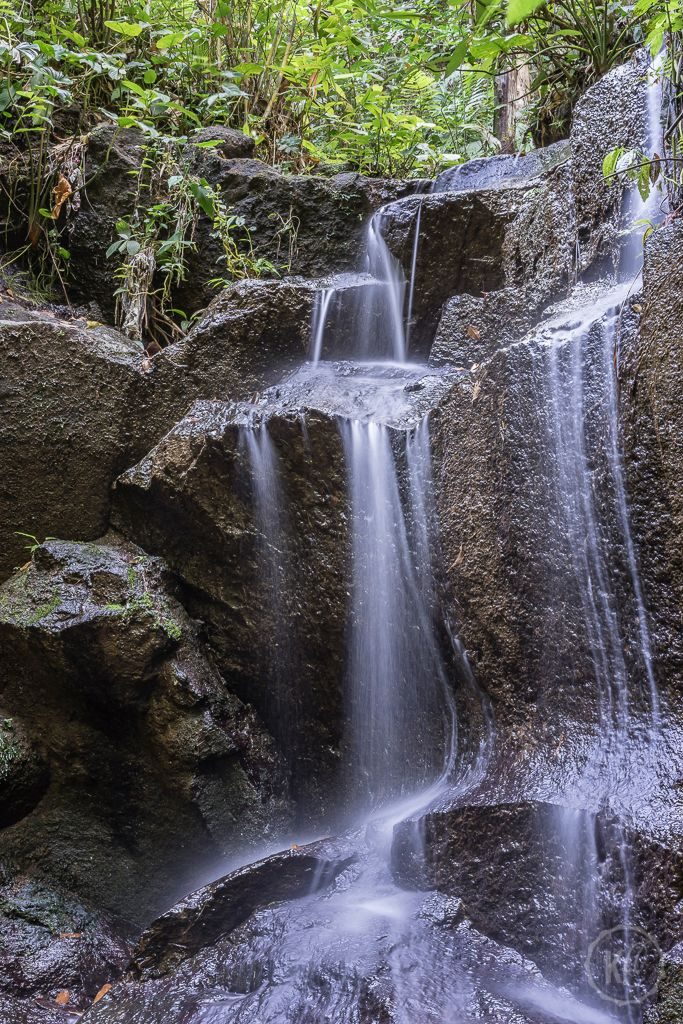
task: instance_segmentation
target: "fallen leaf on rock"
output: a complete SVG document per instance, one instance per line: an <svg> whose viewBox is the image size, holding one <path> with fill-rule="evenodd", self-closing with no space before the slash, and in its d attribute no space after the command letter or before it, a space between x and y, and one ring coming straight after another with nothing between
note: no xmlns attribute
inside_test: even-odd
<svg viewBox="0 0 683 1024"><path fill-rule="evenodd" d="M87 320L86 325L87 329L94 329L99 327L104 326L101 322L93 320Z"/></svg>
<svg viewBox="0 0 683 1024"><path fill-rule="evenodd" d="M465 330L468 337L473 340L481 340L481 331L473 325L467 325Z"/></svg>
<svg viewBox="0 0 683 1024"><path fill-rule="evenodd" d="M70 998L70 994L67 990L63 990L58 992L55 998L56 1003L61 1006L65 1006L69 1002Z"/></svg>
<svg viewBox="0 0 683 1024"><path fill-rule="evenodd" d="M78 932L63 932L58 935L61 940L73 939L77 939L82 937L82 933Z"/></svg>
<svg viewBox="0 0 683 1024"><path fill-rule="evenodd" d="M63 205L72 194L72 189L70 184L64 175L60 175L57 183L52 191L53 199L53 206L51 211L53 219L57 219L61 210Z"/></svg>
<svg viewBox="0 0 683 1024"><path fill-rule="evenodd" d="M98 1002L111 990L112 986L110 983L106 983L99 990L94 998L93 1002L96 1003Z"/></svg>

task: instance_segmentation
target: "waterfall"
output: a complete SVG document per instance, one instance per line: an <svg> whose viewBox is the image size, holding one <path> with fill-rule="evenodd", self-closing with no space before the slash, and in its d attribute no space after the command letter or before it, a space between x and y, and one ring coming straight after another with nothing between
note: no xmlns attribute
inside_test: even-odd
<svg viewBox="0 0 683 1024"><path fill-rule="evenodd" d="M405 334L406 336L405 346L407 351L409 347L413 316L414 298L417 263L419 249L422 208L422 201L418 206L415 218L414 235L411 262L411 267L408 291L408 303Z"/></svg>
<svg viewBox="0 0 683 1024"><path fill-rule="evenodd" d="M330 307L336 293L334 288L328 288L323 290L316 295L312 325L310 359L316 365L321 360L327 318L330 311Z"/></svg>
<svg viewBox="0 0 683 1024"><path fill-rule="evenodd" d="M270 681L270 705L267 716L278 739L286 745L292 741L296 709L293 703L289 678L294 667L287 608L285 600L288 571L287 538L289 526L280 478L278 452L269 433L267 421L241 426L239 434L239 449L247 457L256 535L255 540L257 580L262 593L262 602L267 639L264 639L265 669Z"/></svg>
<svg viewBox="0 0 683 1024"><path fill-rule="evenodd" d="M594 744L580 773L568 783L564 795L566 806L558 810L556 825L577 876L575 890L582 892L572 924L578 959L586 961L590 944L602 934L615 936L613 953L622 969L610 982L607 997L629 1024L639 1021L643 980L633 969L640 909L634 887L634 868L624 812L643 753L657 743L660 723L660 700L654 675L652 647L631 526L620 443L617 370L623 309L642 267L642 221L657 218L662 199L656 188L646 201L633 189L625 204L628 233L621 250L617 282L606 287L601 296L550 328L547 344L547 400L555 496L555 515L565 539L579 598L598 717ZM661 136L658 126L661 96L656 78L651 78L648 93L648 143L652 152ZM597 807L602 813L602 828L588 828L577 807Z"/></svg>
<svg viewBox="0 0 683 1024"><path fill-rule="evenodd" d="M342 422L351 502L352 553L353 572L350 624L348 700L350 706L349 769L355 790L373 808L393 798L406 797L430 785L450 767L453 714L442 650L436 629L427 508L430 473L429 433L425 420L403 442L409 484L402 495L389 428L379 422Z"/></svg>
<svg viewBox="0 0 683 1024"><path fill-rule="evenodd" d="M326 349L334 348L339 326L343 325L345 334L352 339L352 351L345 350L342 357L373 361L392 361L401 365L406 359L413 299L415 270L419 242L420 210L418 206L413 252L407 319L403 320L406 292L406 281L401 265L390 251L383 236L386 208L382 208L371 217L366 231L365 252L362 270L366 277L358 279L355 285L341 289L332 288L321 289L316 298L311 328L310 357L314 365L319 363Z"/></svg>

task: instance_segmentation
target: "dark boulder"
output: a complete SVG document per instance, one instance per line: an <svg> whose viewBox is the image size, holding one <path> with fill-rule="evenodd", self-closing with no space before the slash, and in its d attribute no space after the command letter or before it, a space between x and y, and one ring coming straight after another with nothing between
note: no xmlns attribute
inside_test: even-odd
<svg viewBox="0 0 683 1024"><path fill-rule="evenodd" d="M3 881L0 885L0 1012L9 1024L68 1024L88 1007L102 987L115 983L128 963L133 946L130 927L123 921L90 909L74 896L33 875L19 872L11 880L6 867ZM68 1000L62 1005L56 1001L58 997Z"/></svg>
<svg viewBox="0 0 683 1024"><path fill-rule="evenodd" d="M0 708L0 828L4 828L25 816L37 805L49 783L49 774L46 764L38 754L28 737L27 730L21 721L7 714Z"/></svg>
<svg viewBox="0 0 683 1024"><path fill-rule="evenodd" d="M561 141L544 148L533 150L526 154L518 154L512 155L500 154L484 158L473 159L439 174L433 182L432 191L437 193L441 192L483 190L490 188L510 187L512 185L523 187L533 180L541 177L558 165L567 161L570 157L570 147L568 141Z"/></svg>
<svg viewBox="0 0 683 1024"><path fill-rule="evenodd" d="M251 156L252 140L242 133L220 127L202 130L190 138L180 157L189 173L206 179L216 189L228 211L243 220L245 226L233 228L234 239L258 272L271 279L282 274L301 274L311 277L355 269L364 248L364 224L371 210L420 186L415 182L385 182L350 173L332 177L287 175ZM136 178L144 157L144 137L135 130L99 125L86 137L84 181L79 209L70 212L64 226L64 239L70 253L68 289L73 298L83 302L97 301L107 319L114 317L116 258L106 259L106 249L116 238L116 221L131 217L139 201ZM210 282L230 276L211 218L200 212L193 237L194 247L188 254L186 279L174 290L173 305L190 315L208 304L216 291ZM218 138L221 144L206 149L194 143Z"/></svg>
<svg viewBox="0 0 683 1024"><path fill-rule="evenodd" d="M456 1006L463 1019L475 1019L487 1024L528 1023L539 1018L525 1013L522 1005L542 998L549 991L534 964L478 933L464 917L460 902L440 894L386 893L388 916L383 916L381 905L365 907L367 872L376 868L371 849L360 834L346 839L316 843L244 868L192 895L147 929L134 955L131 969L113 991L85 1016L89 1024L125 1024L138 1019L146 1024L197 1024L209 1014L250 1024L325 1024L400 1024L418 991L425 994L431 1008L449 1012ZM415 914L410 924L391 915L392 902L396 912L409 905Z"/></svg>
<svg viewBox="0 0 683 1024"><path fill-rule="evenodd" d="M683 1018L683 943L680 942L662 957L659 974L653 995L654 1004L647 1009L645 1015L645 1024L678 1024Z"/></svg>
<svg viewBox="0 0 683 1024"><path fill-rule="evenodd" d="M31 563L0 589L1 701L8 719L24 722L30 742L50 774L41 799L10 827L0 832L0 855L12 876L19 870L39 875L55 891L75 892L82 902L138 924L146 922L221 857L276 836L288 821L286 783L272 744L252 710L229 692L207 656L196 627L176 599L173 580L160 561L112 538L95 545L50 541L36 551Z"/></svg>
<svg viewBox="0 0 683 1024"><path fill-rule="evenodd" d="M255 148L255 142L250 136L238 130L222 125L215 125L200 129L189 136L188 145L195 146L213 142L217 144L212 149L225 159L247 158L252 156Z"/></svg>
<svg viewBox="0 0 683 1024"><path fill-rule="evenodd" d="M198 402L143 461L116 481L113 518L118 528L150 552L161 553L189 588L184 599L194 615L207 623L217 661L232 690L256 705L292 767L296 792L307 794L309 810L330 798L341 728L341 688L347 583L346 492L341 438L334 419L321 413L271 415L249 422L254 410L227 403ZM260 500L259 487L269 489Z"/></svg>
<svg viewBox="0 0 683 1024"><path fill-rule="evenodd" d="M436 488L445 576L455 600L452 612L479 682L494 699L496 712L523 720L540 707L546 728L551 719L590 722L597 713L596 671L583 593L582 563L577 562L576 524L587 512L573 512L561 482L576 474L576 487L590 488L591 530L598 561L610 551L611 568L606 582L623 609L621 645L614 650L615 665L624 656L630 669L641 674L637 610L629 583L628 550L614 502L618 501L610 396L614 397L612 378L612 325L620 298L590 293L580 294L532 333L475 367L471 375L456 383L433 417L433 440L438 470ZM585 409L585 419L574 445L567 441L572 409ZM577 390L572 365L581 364L581 384ZM622 323L635 316L626 309ZM601 624L605 644L608 626Z"/></svg>
<svg viewBox="0 0 683 1024"><path fill-rule="evenodd" d="M147 980L170 973L177 963L194 955L236 929L257 911L272 904L313 895L329 886L355 859L353 849L347 844L322 841L317 843L291 849L238 869L186 897L151 925L142 935L135 949L129 971L135 978Z"/></svg>
<svg viewBox="0 0 683 1024"><path fill-rule="evenodd" d="M134 388L142 382L141 349L114 330L100 326L88 328L84 322L61 320L48 312L37 314L6 303L0 307L0 466L0 580L26 559L27 539L16 535L19 531L42 539L45 535L87 538L99 537L106 529L111 481L131 462L129 432L133 429Z"/></svg>
<svg viewBox="0 0 683 1024"><path fill-rule="evenodd" d="M383 232L408 281L414 264L412 319L410 334L411 351L426 356L434 342L434 361L460 363L465 353L470 361L479 360L536 323L542 309L567 291L573 276L572 214L569 199L569 164L560 162L538 178L524 179L514 187L505 180L487 183L487 187L438 192L423 196L410 197L385 209L382 221ZM464 353L462 343L462 326L473 328ZM464 304L473 321L462 324L460 306ZM482 346L473 344L481 333Z"/></svg>

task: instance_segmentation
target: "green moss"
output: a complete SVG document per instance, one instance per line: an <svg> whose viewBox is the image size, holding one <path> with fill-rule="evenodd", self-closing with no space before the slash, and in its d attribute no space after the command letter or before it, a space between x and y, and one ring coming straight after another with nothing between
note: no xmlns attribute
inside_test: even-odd
<svg viewBox="0 0 683 1024"><path fill-rule="evenodd" d="M59 607L62 600L58 591L55 591L49 601L37 607L25 620L25 624L31 626L36 624L48 616Z"/></svg>
<svg viewBox="0 0 683 1024"><path fill-rule="evenodd" d="M128 568L127 575L128 584L131 589L135 589L137 582L137 572L132 566Z"/></svg>
<svg viewBox="0 0 683 1024"><path fill-rule="evenodd" d="M161 626L169 638L179 642L182 637L182 630L179 624L172 620L167 618L160 620Z"/></svg>

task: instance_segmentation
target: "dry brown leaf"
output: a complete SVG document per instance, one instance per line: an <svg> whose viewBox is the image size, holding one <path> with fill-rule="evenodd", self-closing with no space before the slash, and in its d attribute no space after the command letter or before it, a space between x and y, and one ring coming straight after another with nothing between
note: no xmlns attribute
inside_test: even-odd
<svg viewBox="0 0 683 1024"><path fill-rule="evenodd" d="M481 331L476 327L472 325L467 325L465 330L468 337L472 340L481 340Z"/></svg>
<svg viewBox="0 0 683 1024"><path fill-rule="evenodd" d="M70 998L70 993L66 990L61 990L54 999L56 1003L61 1006L65 1006L69 1002Z"/></svg>
<svg viewBox="0 0 683 1024"><path fill-rule="evenodd" d="M60 174L58 181L52 191L53 199L53 206L51 211L53 219L57 219L64 204L72 194L72 188L65 176Z"/></svg>
<svg viewBox="0 0 683 1024"><path fill-rule="evenodd" d="M99 990L94 998L93 1002L96 1003L98 1002L111 990L112 986L110 983L106 983Z"/></svg>
<svg viewBox="0 0 683 1024"><path fill-rule="evenodd" d="M472 404L474 404L478 398L481 388L481 382L477 381L474 386L472 394Z"/></svg>
<svg viewBox="0 0 683 1024"><path fill-rule="evenodd" d="M63 932L58 935L61 940L77 939L82 937L82 933L70 932Z"/></svg>

